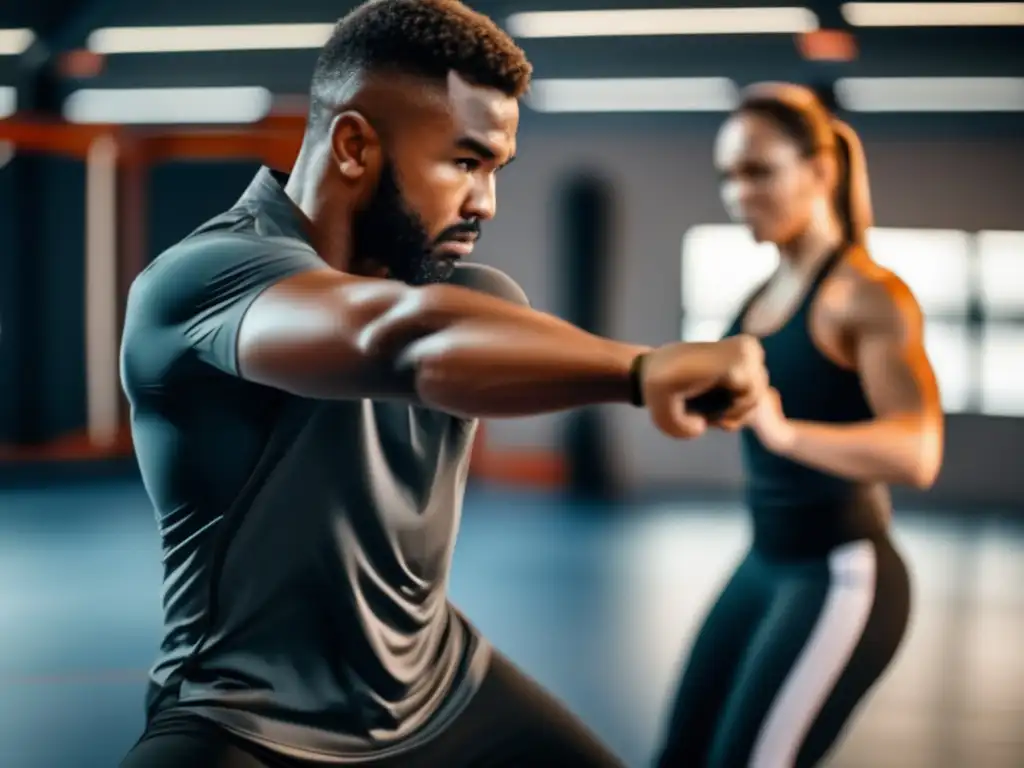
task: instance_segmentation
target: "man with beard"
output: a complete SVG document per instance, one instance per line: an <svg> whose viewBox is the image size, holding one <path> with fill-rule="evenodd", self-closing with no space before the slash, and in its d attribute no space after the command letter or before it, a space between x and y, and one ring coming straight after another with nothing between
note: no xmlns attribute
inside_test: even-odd
<svg viewBox="0 0 1024 768"><path fill-rule="evenodd" d="M683 408L684 399L712 389L731 391L733 406L714 424L734 428L767 388L759 346L749 339L650 349L599 338L528 306L519 287L499 271L459 264L495 211L495 175L514 158L519 98L529 84L530 66L523 54L491 21L450 0L375 0L341 19L315 65L306 137L290 177L262 169L236 205L155 259L132 285L123 338L122 378L132 406L132 433L145 484L156 509L164 555L164 639L151 675L145 733L121 765L133 768L284 767L330 764L389 766L611 766L620 764L574 717L496 652L447 600L446 590L476 418L526 415L612 401L646 405L659 428L676 438L696 437L709 421Z"/></svg>

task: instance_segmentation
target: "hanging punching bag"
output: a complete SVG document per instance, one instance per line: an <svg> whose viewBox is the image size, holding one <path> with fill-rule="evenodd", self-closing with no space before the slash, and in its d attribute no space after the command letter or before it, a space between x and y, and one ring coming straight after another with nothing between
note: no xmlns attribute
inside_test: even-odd
<svg viewBox="0 0 1024 768"><path fill-rule="evenodd" d="M581 173L571 178L561 191L559 203L559 250L562 275L564 317L570 322L594 334L607 335L607 313L606 300L611 258L613 196L611 186L593 174ZM577 495L595 498L607 497L614 492L614 484L608 468L608 455L606 447L606 431L600 408L593 407L576 410L567 415L563 438L568 467L569 490Z"/></svg>

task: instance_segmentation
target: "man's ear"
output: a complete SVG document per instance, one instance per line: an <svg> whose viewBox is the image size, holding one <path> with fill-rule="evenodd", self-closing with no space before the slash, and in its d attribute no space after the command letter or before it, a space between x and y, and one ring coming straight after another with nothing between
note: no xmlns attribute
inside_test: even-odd
<svg viewBox="0 0 1024 768"><path fill-rule="evenodd" d="M342 178L351 183L356 183L369 181L374 182L379 176L382 164L382 157L380 136L370 122L360 112L349 110L338 114L332 122L330 134L332 154L336 166Z"/></svg>

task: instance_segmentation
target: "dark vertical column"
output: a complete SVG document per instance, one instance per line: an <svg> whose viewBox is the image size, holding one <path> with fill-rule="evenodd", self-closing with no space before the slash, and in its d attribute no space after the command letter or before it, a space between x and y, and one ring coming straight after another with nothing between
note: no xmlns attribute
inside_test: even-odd
<svg viewBox="0 0 1024 768"><path fill-rule="evenodd" d="M580 174L570 180L561 193L559 207L561 263L565 272L563 306L565 319L595 334L607 335L607 310L606 301L612 258L613 195L610 186L600 178L587 174ZM614 492L613 474L608 471L608 458L605 427L599 407L573 411L566 419L564 443L567 458L570 490L575 494L593 498L605 497Z"/></svg>
<svg viewBox="0 0 1024 768"><path fill-rule="evenodd" d="M42 213L46 205L44 176L45 158L36 152L18 152L5 170L8 176L12 227L5 245L4 304L8 332L2 338L4 367L12 371L4 397L10 406L10 421L2 426L4 441L27 446L44 440L42 425L44 408L43 375L44 324L39 316L44 300L43 290L45 266L38 249L45 236ZM49 56L43 44L38 42L21 57L18 73L17 102L19 111L45 114L59 112L56 84L48 63Z"/></svg>
<svg viewBox="0 0 1024 768"><path fill-rule="evenodd" d="M5 386L4 398L10 405L11 422L4 425L5 442L23 445L38 443L42 438L40 427L43 408L42 397L42 353L43 329L37 315L43 302L42 291L43 270L38 251L41 223L34 208L43 198L40 168L43 160L34 155L20 154L12 160L9 169L13 228L5 245L4 298L5 332L2 339L4 367L10 370L9 392Z"/></svg>
<svg viewBox="0 0 1024 768"><path fill-rule="evenodd" d="M25 268L18 213L17 168L12 158L5 158L5 164L0 170L0 444L12 444L18 439L25 392L23 383L24 329L26 299L21 288Z"/></svg>
<svg viewBox="0 0 1024 768"><path fill-rule="evenodd" d="M5 361L13 367L10 392L4 392L13 418L3 427L3 441L23 446L39 445L84 426L83 298L84 198L84 172L81 160L38 152L17 151L8 168L13 226L6 247L10 253L6 271L10 278L7 312L10 318L11 338L5 339ZM53 66L54 59L45 43L38 41L20 58L17 85L19 111L39 119L58 118L62 99L61 86Z"/></svg>

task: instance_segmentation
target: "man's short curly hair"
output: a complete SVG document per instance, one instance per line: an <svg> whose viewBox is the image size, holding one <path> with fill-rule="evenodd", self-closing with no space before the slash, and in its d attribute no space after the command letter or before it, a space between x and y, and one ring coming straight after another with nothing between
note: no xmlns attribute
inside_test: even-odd
<svg viewBox="0 0 1024 768"><path fill-rule="evenodd" d="M532 68L524 52L490 18L471 9L457 0L369 0L339 20L318 58L312 80L310 106L311 122L332 110L340 86L359 73L391 71L442 79L452 70L476 85L493 87L511 97L519 98L529 86Z"/></svg>

